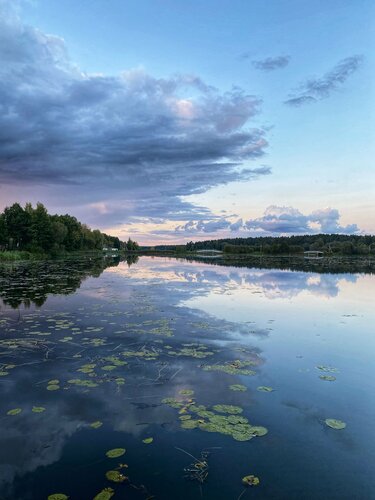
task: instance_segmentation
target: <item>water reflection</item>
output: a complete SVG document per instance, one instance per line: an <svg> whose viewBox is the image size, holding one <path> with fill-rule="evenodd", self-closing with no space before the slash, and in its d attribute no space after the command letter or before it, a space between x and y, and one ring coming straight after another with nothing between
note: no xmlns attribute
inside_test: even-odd
<svg viewBox="0 0 375 500"><path fill-rule="evenodd" d="M360 275L351 273L328 273L322 274L310 271L293 271L274 269L265 269L222 267L207 262L203 263L199 262L189 263L182 259L176 267L174 259L148 259L143 260L141 267L134 267L129 274L123 267L117 271L132 277L130 278L155 284L160 283L168 284L187 283L198 289L201 294L205 288L211 292L225 293L239 288L257 293L263 293L268 299L281 298L292 298L304 292L323 297L334 297L339 294L340 286L346 283L355 283Z"/></svg>
<svg viewBox="0 0 375 500"><path fill-rule="evenodd" d="M371 332L372 304L365 299L374 291L374 277L348 273L325 274L277 269L254 269L213 266L207 263L141 258L138 262L78 261L24 264L0 269L1 295L5 304L0 321L0 499L39 499L59 490L74 498L91 499L109 484L104 474L113 464L105 460L106 449L126 447L127 473L136 484L143 484L158 498L177 498L184 500L200 497L198 485L184 481L182 469L192 461L174 448L178 446L198 456L203 447L219 448L211 460L209 481L202 487L205 499L237 498L242 492L241 477L253 472L261 477L261 488L250 492L259 498L301 498L308 490L309 498L370 498L375 489L366 464L372 463L375 449L368 445L375 407L368 397L371 392L370 356L374 341ZM179 411L161 403L164 398L180 398L183 390L193 390L192 401L209 409L218 404L237 405L252 425L267 427L269 434L242 442L217 432L182 429ZM343 419L348 425L344 435L331 433L323 426L326 417ZM142 491L112 484L120 498L146 499ZM336 382L321 381L316 365L335 366ZM235 369L247 362L254 374L243 374ZM257 391L258 386L274 387L272 394ZM239 383L247 390L236 392L229 387ZM143 445L143 438L154 437L153 445ZM19 415L8 416L8 410L21 408ZM32 413L33 406L46 408L43 413ZM96 430L89 425L98 420L104 424ZM17 317L8 306L20 309ZM51 380L58 390L47 389ZM341 478L351 476L350 485ZM225 367L216 371L207 367Z"/></svg>
<svg viewBox="0 0 375 500"><path fill-rule="evenodd" d="M144 280L154 283L167 283L186 282L208 288L212 291L214 287L218 287L220 292L238 288L247 288L257 293L261 292L270 299L277 298L291 298L304 291L324 297L336 297L340 289L340 283L347 282L355 283L359 274L348 273L329 273L321 274L310 271L291 271L274 268L269 270L244 267L221 267L215 262L188 262L184 259L180 259L178 267L175 266L176 259L149 258L142 257L142 266L134 267L130 275L131 279ZM65 295L74 293L88 277L99 277L106 268L118 266L121 260L117 258L101 258L71 259L67 261L22 262L10 265L0 265L0 297L4 305L16 308L22 305L27 308L33 305L40 307L46 302L48 295L60 294ZM126 276L130 267L138 262L139 256L129 254L123 261L119 271ZM126 261L127 267L123 265Z"/></svg>
<svg viewBox="0 0 375 500"><path fill-rule="evenodd" d="M32 305L40 307L46 302L48 295L55 294L69 295L73 293L80 287L82 282L89 277L99 277L102 272L108 267L118 266L120 261L119 258L95 258L90 257L83 259L72 259L65 261L48 261L22 262L6 265L0 265L0 294L3 304L17 309L21 305L28 309ZM129 257L128 265L135 263L137 258Z"/></svg>

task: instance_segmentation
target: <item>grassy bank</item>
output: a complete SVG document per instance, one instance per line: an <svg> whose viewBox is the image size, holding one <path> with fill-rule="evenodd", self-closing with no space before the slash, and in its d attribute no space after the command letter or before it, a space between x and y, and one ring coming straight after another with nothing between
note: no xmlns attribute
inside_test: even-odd
<svg viewBox="0 0 375 500"><path fill-rule="evenodd" d="M4 252L0 252L0 262L4 261L5 262L9 262L21 260L29 260L33 258L35 254L25 251L2 251Z"/></svg>
<svg viewBox="0 0 375 500"><path fill-rule="evenodd" d="M99 257L104 255L102 251L84 251L62 252L55 253L51 254L45 253L37 253L26 251L19 251L16 250L12 251L4 251L0 252L0 262L11 262L29 260L41 260L58 259L79 257L86 256L92 256Z"/></svg>

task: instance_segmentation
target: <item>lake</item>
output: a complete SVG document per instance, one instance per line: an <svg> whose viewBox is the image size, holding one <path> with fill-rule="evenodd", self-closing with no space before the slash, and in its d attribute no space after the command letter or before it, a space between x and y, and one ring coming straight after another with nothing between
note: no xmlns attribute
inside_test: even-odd
<svg viewBox="0 0 375 500"><path fill-rule="evenodd" d="M138 260L95 259L20 263L0 267L0 500L42 500L47 498L80 500L135 499L183 500L192 499L222 500L273 499L375 499L374 363L375 341L375 275L368 272L353 272L352 266L341 266L339 271L293 270L269 266L248 267L170 258L142 257ZM247 480L255 485L243 486L242 477L254 476Z"/></svg>

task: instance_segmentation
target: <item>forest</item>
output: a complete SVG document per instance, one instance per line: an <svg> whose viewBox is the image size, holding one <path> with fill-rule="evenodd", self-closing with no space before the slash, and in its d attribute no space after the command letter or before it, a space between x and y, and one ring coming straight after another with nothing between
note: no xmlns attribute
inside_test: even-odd
<svg viewBox="0 0 375 500"><path fill-rule="evenodd" d="M127 242L122 242L118 237L107 235L97 229L93 230L70 215L50 215L43 203L37 203L34 208L31 203L27 203L24 208L18 203L14 203L11 207L6 207L0 215L0 251L20 251L53 255L64 252L101 250L105 248L116 248L117 250L134 251L138 250L138 244L129 238Z"/></svg>
<svg viewBox="0 0 375 500"><path fill-rule="evenodd" d="M269 255L294 254L299 254L309 250L318 250L323 252L328 255L338 254L341 255L375 255L375 236L371 235L318 234L314 235L303 235L272 237L260 237L238 238L211 240L196 242L190 242L185 245L188 252L206 249L211 249L220 250L225 253L236 254L249 254L253 253Z"/></svg>

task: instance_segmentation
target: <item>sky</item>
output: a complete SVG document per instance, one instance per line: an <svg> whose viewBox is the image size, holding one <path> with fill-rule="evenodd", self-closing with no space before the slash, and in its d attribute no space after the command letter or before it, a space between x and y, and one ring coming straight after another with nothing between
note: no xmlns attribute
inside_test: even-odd
<svg viewBox="0 0 375 500"><path fill-rule="evenodd" d="M0 0L0 210L15 202L43 202L51 213L69 213L88 225L124 239L130 237L143 244L179 243L215 238L340 232L348 234L375 234L374 103L374 3L369 0L191 0Z"/></svg>

